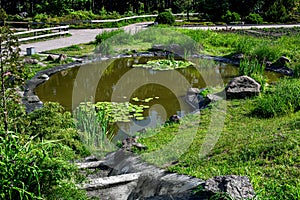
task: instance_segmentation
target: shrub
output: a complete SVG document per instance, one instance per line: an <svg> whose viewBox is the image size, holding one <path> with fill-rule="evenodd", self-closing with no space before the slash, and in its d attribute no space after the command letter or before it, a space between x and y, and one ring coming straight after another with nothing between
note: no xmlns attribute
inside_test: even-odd
<svg viewBox="0 0 300 200"><path fill-rule="evenodd" d="M26 128L26 134L33 136L33 135L37 135L36 140L60 140L60 144L61 143L73 149L77 153L81 155L87 155L88 153L81 142L81 141L74 124L73 119L70 112L65 112L62 106L57 103L45 103L43 108L35 111L29 114L27 122L30 126Z"/></svg>
<svg viewBox="0 0 300 200"><path fill-rule="evenodd" d="M164 24L173 25L175 22L175 17L171 14L173 13L166 11L168 12L164 12L158 13L160 14L156 17L155 22L159 23L160 24Z"/></svg>
<svg viewBox="0 0 300 200"><path fill-rule="evenodd" d="M0 199L14 200L15 199L43 199L47 196L47 199L70 199L71 196L77 196L77 199L87 199L84 192L77 189L74 180L78 180L77 167L69 162L68 160L73 158L73 152L67 147L54 142L55 141L44 141L40 143L33 143L33 137L23 141L16 135L11 133L9 135L0 138L0 186ZM70 187L64 187L64 193L58 190L63 182ZM50 195L55 194L56 198L51 198ZM65 180L73 180L72 182Z"/></svg>
<svg viewBox="0 0 300 200"><path fill-rule="evenodd" d="M0 21L5 21L7 18L8 17L7 14L3 8L1 8L0 11Z"/></svg>
<svg viewBox="0 0 300 200"><path fill-rule="evenodd" d="M241 18L239 14L235 12L230 12L232 11L227 10L225 15L222 16L222 19L227 23L233 22L240 21Z"/></svg>
<svg viewBox="0 0 300 200"><path fill-rule="evenodd" d="M263 23L263 19L259 14L255 13L250 13L247 17L246 15L245 21L246 23L253 24L261 24Z"/></svg>
<svg viewBox="0 0 300 200"><path fill-rule="evenodd" d="M274 89L265 94L259 98L256 106L254 110L253 109L253 114L257 115L258 116L267 118L279 116L289 114L300 110L300 80L298 79L283 79L276 85Z"/></svg>
<svg viewBox="0 0 300 200"><path fill-rule="evenodd" d="M33 21L38 22L47 22L49 18L50 17L46 14L40 13L41 14L36 14L33 19Z"/></svg>
<svg viewBox="0 0 300 200"><path fill-rule="evenodd" d="M117 30L107 31L103 31L102 33L97 35L96 38L96 44L101 44L101 43L109 38L113 37L113 36L124 32L124 30L119 29Z"/></svg>

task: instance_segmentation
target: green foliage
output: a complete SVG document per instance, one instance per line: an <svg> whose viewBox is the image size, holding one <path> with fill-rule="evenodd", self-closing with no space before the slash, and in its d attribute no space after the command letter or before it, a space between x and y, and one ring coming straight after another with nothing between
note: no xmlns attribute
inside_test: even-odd
<svg viewBox="0 0 300 200"><path fill-rule="evenodd" d="M166 11L168 12L163 12L159 13L155 20L155 22L157 22L159 24L164 24L173 25L175 22L175 17L171 14L173 13Z"/></svg>
<svg viewBox="0 0 300 200"><path fill-rule="evenodd" d="M65 20L69 21L70 20L91 20L96 18L96 15L91 11L85 11L79 10L81 11L73 11L68 14L69 15L64 16Z"/></svg>
<svg viewBox="0 0 300 200"><path fill-rule="evenodd" d="M294 68L294 77L299 78L300 78L300 62L299 64L298 62Z"/></svg>
<svg viewBox="0 0 300 200"><path fill-rule="evenodd" d="M263 19L259 14L255 13L250 13L247 17L246 15L245 21L246 23L251 24L261 24L263 23Z"/></svg>
<svg viewBox="0 0 300 200"><path fill-rule="evenodd" d="M181 174L185 174L203 179L208 179L215 176L236 174L249 177L251 183L257 195L257 199L275 200L296 199L300 197L299 190L300 184L299 180L300 172L297 167L300 162L299 158L300 152L299 146L300 134L300 111L287 116L278 117L269 119L259 118L251 116L252 109L256 107L257 99L249 99L247 100L235 100L227 102L226 120L223 127L218 141L207 156L202 158L199 155L202 146L208 135L208 129L211 125L213 114L212 110L208 109L202 110L200 116L193 117L200 117L200 125L197 124L198 130L194 138L192 143L176 163L168 168L170 172L176 172ZM166 126L155 132L152 130L146 130L145 136L138 140L149 148L145 151L140 153L150 153L158 150L170 144L178 131L178 127L183 125L174 124L171 126ZM190 128L188 126L177 134L186 134L190 137ZM193 118L186 120L191 123ZM175 148L168 153L172 154ZM160 160L157 156L154 160Z"/></svg>
<svg viewBox="0 0 300 200"><path fill-rule="evenodd" d="M49 102L50 103L45 103L43 108L35 111L29 114L26 124L29 126L25 128L26 134L31 135L37 135L36 140L42 141L43 140L60 140L60 143L65 145L71 148L78 154L83 156L88 154L87 150L86 150L82 144L79 136L75 128L72 116L70 112L65 112L62 106L57 103L53 103ZM19 128L23 126L20 125Z"/></svg>
<svg viewBox="0 0 300 200"><path fill-rule="evenodd" d="M66 188L63 194L57 190L66 179L75 181L77 176L77 167L70 163L69 160L74 158L70 149L65 146L61 145L54 141L43 141L39 143L33 143L34 136L27 140L23 140L15 134L10 133L5 137L1 137L0 148L0 165L1 169L0 174L0 198L9 200L20 199L42 199L46 197L49 199L65 199L67 200L70 195L81 197L80 199L86 199L84 192L77 190ZM68 185L76 189L75 182L68 181ZM55 193L56 198L48 198Z"/></svg>
<svg viewBox="0 0 300 200"><path fill-rule="evenodd" d="M170 59L162 59L160 60L153 60L149 61L145 64L135 64L131 66L134 67L140 67L155 70L172 70L176 69L185 68L195 65L195 64L189 61L178 60Z"/></svg>
<svg viewBox="0 0 300 200"><path fill-rule="evenodd" d="M103 31L102 33L97 35L96 38L96 44L100 44L109 38L110 38L118 34L123 33L124 33L124 30L119 29L117 30L107 31Z"/></svg>
<svg viewBox="0 0 300 200"><path fill-rule="evenodd" d="M265 68L265 64L264 64L259 61L255 59L255 60L244 59L240 61L239 72L240 75L246 75L252 78L258 82L261 86L261 90L263 91L265 87L265 85L267 81L264 75Z"/></svg>
<svg viewBox="0 0 300 200"><path fill-rule="evenodd" d="M265 94L260 97L257 103L257 105L253 111L253 115L254 114L258 116L267 118L279 116L289 114L296 112L300 110L300 80L296 79L283 79L276 85L274 89Z"/></svg>
<svg viewBox="0 0 300 200"><path fill-rule="evenodd" d="M1 8L0 11L0 21L5 21L7 18L8 17L7 14L3 8Z"/></svg>
<svg viewBox="0 0 300 200"><path fill-rule="evenodd" d="M79 131L80 137L82 142L85 146L91 153L99 158L101 158L109 152L114 151L115 147L111 142L112 137L112 133L109 127L109 120L104 110L102 110L96 113L96 109L94 104L89 103L85 103L76 108L75 113L74 111L74 116L76 120L75 122L76 126Z"/></svg>
<svg viewBox="0 0 300 200"><path fill-rule="evenodd" d="M225 15L222 16L222 19L227 23L240 21L241 19L240 15L238 13L229 11L230 10L227 10Z"/></svg>
<svg viewBox="0 0 300 200"><path fill-rule="evenodd" d="M107 119L109 123L120 122L130 122L131 119L138 120L143 120L143 114L144 108L148 108L150 106L142 105L135 105L131 103L127 102L122 103L122 102L117 103L115 102L97 102L95 106L97 111L97 115L99 120L102 121L103 118ZM154 98L150 98L145 100L140 100L136 97L132 99L134 102L141 101L148 103ZM105 115L102 114L105 113Z"/></svg>
<svg viewBox="0 0 300 200"><path fill-rule="evenodd" d="M289 13L289 12L286 7L281 1L282 0L277 0L271 5L270 6L265 14L267 19L270 21L275 22L286 22L290 16Z"/></svg>
<svg viewBox="0 0 300 200"><path fill-rule="evenodd" d="M39 13L37 14L33 17L33 21L38 22L47 22L49 19L50 18L47 14L43 13Z"/></svg>

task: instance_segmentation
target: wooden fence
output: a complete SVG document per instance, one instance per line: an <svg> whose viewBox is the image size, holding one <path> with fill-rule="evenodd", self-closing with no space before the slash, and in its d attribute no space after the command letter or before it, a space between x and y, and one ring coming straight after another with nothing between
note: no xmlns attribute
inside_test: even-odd
<svg viewBox="0 0 300 200"><path fill-rule="evenodd" d="M38 39L45 38L45 37L60 36L64 35L69 34L69 27L67 24L67 26L49 27L51 28L36 29L28 31L17 32L13 34L19 37L19 39L17 39L21 42Z"/></svg>

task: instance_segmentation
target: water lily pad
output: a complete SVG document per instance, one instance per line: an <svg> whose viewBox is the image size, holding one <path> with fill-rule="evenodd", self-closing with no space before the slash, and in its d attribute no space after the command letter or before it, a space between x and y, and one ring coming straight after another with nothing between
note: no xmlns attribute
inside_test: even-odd
<svg viewBox="0 0 300 200"><path fill-rule="evenodd" d="M155 60L149 61L145 64L135 64L131 66L134 67L139 67L148 69L150 68L153 70L158 70L162 71L167 70L171 70L183 68L187 68L187 67L195 65L195 64L189 61L179 60L172 60L174 59L169 60L163 59L159 59L161 60Z"/></svg>
<svg viewBox="0 0 300 200"><path fill-rule="evenodd" d="M133 99L132 97L132 100L137 102L141 100L138 99L138 97L134 97Z"/></svg>
<svg viewBox="0 0 300 200"><path fill-rule="evenodd" d="M137 117L134 119L139 120L144 120L144 117Z"/></svg>

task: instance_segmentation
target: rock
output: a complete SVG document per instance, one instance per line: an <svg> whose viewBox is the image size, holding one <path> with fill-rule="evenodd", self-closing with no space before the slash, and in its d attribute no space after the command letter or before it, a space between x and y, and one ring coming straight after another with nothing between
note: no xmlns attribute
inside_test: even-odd
<svg viewBox="0 0 300 200"><path fill-rule="evenodd" d="M131 137L124 139L122 142L122 149L128 151L132 151L132 148L135 147L140 150L147 149L147 147L143 145L142 144L137 142L138 138L138 137L129 138Z"/></svg>
<svg viewBox="0 0 300 200"><path fill-rule="evenodd" d="M290 63L291 62L290 59L284 56L282 56L275 62L277 62L283 65L286 65L286 63Z"/></svg>
<svg viewBox="0 0 300 200"><path fill-rule="evenodd" d="M25 58L24 61L25 64L38 64L39 62L37 59Z"/></svg>
<svg viewBox="0 0 300 200"><path fill-rule="evenodd" d="M232 79L225 88L226 96L229 99L240 99L254 96L259 94L260 92L260 84L250 77L246 76L240 76Z"/></svg>
<svg viewBox="0 0 300 200"><path fill-rule="evenodd" d="M202 180L183 175L179 175L174 173L170 173L154 174L150 172L145 172L139 177L136 188L132 191L127 200L146 199L155 199L159 196L164 197L163 199L167 199L177 195L185 192L190 191L189 195L185 195L185 199L190 199L189 197L193 195L191 191L203 182Z"/></svg>
<svg viewBox="0 0 300 200"><path fill-rule="evenodd" d="M59 62L61 62L67 59L67 56L63 54L60 54L56 61Z"/></svg>
<svg viewBox="0 0 300 200"><path fill-rule="evenodd" d="M183 46L182 48L179 44L172 44L168 45L160 44L155 44L152 46L152 50L155 51L164 51L173 53L179 55L184 55L185 50L184 50Z"/></svg>
<svg viewBox="0 0 300 200"><path fill-rule="evenodd" d="M224 193L228 194L229 195L234 199L253 199L255 196L255 192L248 178L249 177L243 176L230 175L226 176L219 176L209 179L203 184L203 189L208 193L212 193L209 195L213 196L213 194Z"/></svg>
<svg viewBox="0 0 300 200"><path fill-rule="evenodd" d="M38 79L47 80L49 79L49 76L47 74L43 74L39 76Z"/></svg>
<svg viewBox="0 0 300 200"><path fill-rule="evenodd" d="M272 64L272 65L266 67L266 70L271 71L282 74L283 75L289 76L293 76L294 74L294 70L285 66L281 66L275 65Z"/></svg>
<svg viewBox="0 0 300 200"><path fill-rule="evenodd" d="M208 93L207 98L209 101L210 102L214 102L219 101L223 99L222 97L215 94L209 94Z"/></svg>
<svg viewBox="0 0 300 200"><path fill-rule="evenodd" d="M293 76L294 74L294 73L293 69L287 67L286 64L287 63L291 62L290 59L284 56L281 56L277 61L273 63L269 62L266 62L266 70L272 71L285 75L289 76Z"/></svg>
<svg viewBox="0 0 300 200"><path fill-rule="evenodd" d="M55 61L55 59L56 59L54 55L48 55L46 59L44 60L47 61Z"/></svg>
<svg viewBox="0 0 300 200"><path fill-rule="evenodd" d="M244 54L240 53L238 54L236 54L232 56L232 59L236 60L240 60L244 58Z"/></svg>
<svg viewBox="0 0 300 200"><path fill-rule="evenodd" d="M40 101L39 97L35 95L30 95L32 96L27 96L27 101L30 103L35 103L40 102Z"/></svg>
<svg viewBox="0 0 300 200"><path fill-rule="evenodd" d="M200 89L196 88L189 88L187 93L190 94L196 94L200 93Z"/></svg>
<svg viewBox="0 0 300 200"><path fill-rule="evenodd" d="M229 176L221 176L210 179L206 181L193 177L171 173L145 162L138 156L132 153L120 150L109 154L105 158L105 159L99 162L92 162L97 165L101 162L102 167L105 166L111 170L109 174L105 176L89 178L89 182L81 186L81 187L86 189L89 196L99 197L101 199L105 199L124 200L122 199L133 200L137 199L144 200L183 200L209 199L216 194L225 193L231 196L235 199L250 199L254 197L255 193L247 177L231 175Z"/></svg>
<svg viewBox="0 0 300 200"><path fill-rule="evenodd" d="M169 122L174 123L179 123L181 118L181 117L177 115L173 115L169 118Z"/></svg>
<svg viewBox="0 0 300 200"><path fill-rule="evenodd" d="M197 109L203 109L207 107L207 105L211 103L211 102L215 102L224 99L221 97L225 95L221 93L219 94L209 94L206 96L201 95L201 94L206 88L199 89L197 88L189 88L185 99L188 104Z"/></svg>

